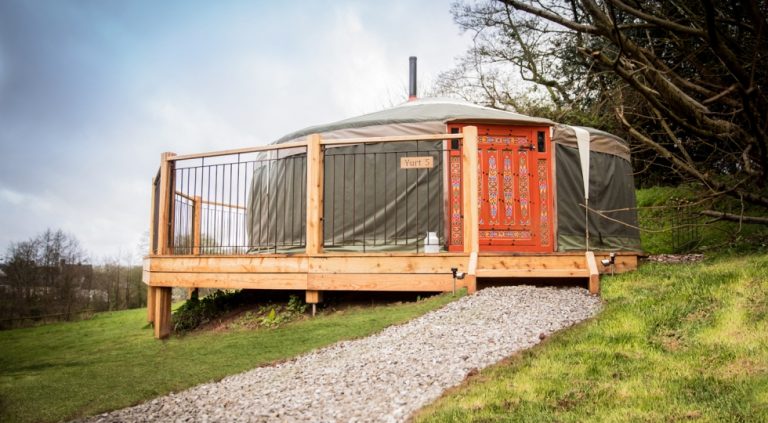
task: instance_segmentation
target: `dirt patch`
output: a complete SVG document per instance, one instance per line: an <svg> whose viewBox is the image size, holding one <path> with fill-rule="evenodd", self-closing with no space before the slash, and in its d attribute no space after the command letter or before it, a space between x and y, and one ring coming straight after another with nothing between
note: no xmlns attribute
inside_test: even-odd
<svg viewBox="0 0 768 423"><path fill-rule="evenodd" d="M720 372L723 377L730 379L747 377L751 377L762 374L768 374L768 365L749 358L742 358L731 362L721 368Z"/></svg>
<svg viewBox="0 0 768 423"><path fill-rule="evenodd" d="M684 348L686 345L684 340L682 334L676 331L668 331L654 337L656 341L666 352L676 352Z"/></svg>

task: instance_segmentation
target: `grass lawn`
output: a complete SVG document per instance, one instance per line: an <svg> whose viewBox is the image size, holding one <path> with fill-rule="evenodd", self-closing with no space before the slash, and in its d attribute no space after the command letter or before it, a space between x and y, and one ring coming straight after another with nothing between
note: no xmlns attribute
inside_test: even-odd
<svg viewBox="0 0 768 423"><path fill-rule="evenodd" d="M274 361L287 358L345 339L367 336L389 325L401 323L452 301L455 297L443 295L412 303L352 309L290 323L277 329L218 332L204 332L173 338L164 342L153 339L152 330L145 323L146 313L144 309L97 314L92 320L73 323L63 323L0 332L0 422L56 421L90 415L131 405L173 391L177 391Z"/></svg>
<svg viewBox="0 0 768 423"><path fill-rule="evenodd" d="M768 254L743 257L722 257L691 265L645 264L637 272L603 278L604 311L597 317L574 328L555 335L533 349L519 354L500 364L486 369L420 413L416 422L473 421L555 422L705 421L768 422Z"/></svg>

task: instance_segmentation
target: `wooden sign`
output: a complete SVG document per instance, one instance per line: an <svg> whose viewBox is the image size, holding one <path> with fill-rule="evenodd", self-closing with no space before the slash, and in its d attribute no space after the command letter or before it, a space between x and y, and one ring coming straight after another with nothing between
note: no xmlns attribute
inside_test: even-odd
<svg viewBox="0 0 768 423"><path fill-rule="evenodd" d="M427 156L423 157L401 157L400 164L400 169L428 169L434 167L434 158L431 156Z"/></svg>

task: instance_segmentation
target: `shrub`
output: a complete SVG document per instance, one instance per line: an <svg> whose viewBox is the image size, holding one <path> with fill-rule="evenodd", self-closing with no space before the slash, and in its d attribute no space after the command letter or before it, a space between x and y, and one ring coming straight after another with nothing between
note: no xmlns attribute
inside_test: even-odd
<svg viewBox="0 0 768 423"><path fill-rule="evenodd" d="M233 308L241 303L243 299L242 291L237 291L227 292L218 290L213 293L201 299L193 298L188 300L173 313L172 319L173 329L178 332L185 332L190 331L210 321Z"/></svg>

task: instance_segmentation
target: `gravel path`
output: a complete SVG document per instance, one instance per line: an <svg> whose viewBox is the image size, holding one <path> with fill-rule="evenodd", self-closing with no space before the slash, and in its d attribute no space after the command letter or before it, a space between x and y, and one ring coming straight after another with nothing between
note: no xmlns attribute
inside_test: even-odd
<svg viewBox="0 0 768 423"><path fill-rule="evenodd" d="M528 285L485 289L402 325L390 327L375 335L363 339L341 342L282 363L259 368L152 400L136 406L97 416L87 421L109 422L116 421L244 421L305 421L310 422L361 421L402 422L417 410L438 398L445 389L459 384L472 370L483 368L539 342L542 337L592 316L600 310L600 300L581 288L536 288Z"/></svg>

